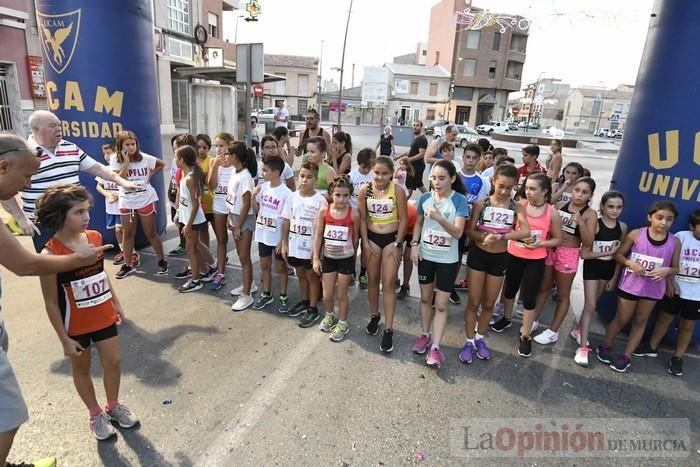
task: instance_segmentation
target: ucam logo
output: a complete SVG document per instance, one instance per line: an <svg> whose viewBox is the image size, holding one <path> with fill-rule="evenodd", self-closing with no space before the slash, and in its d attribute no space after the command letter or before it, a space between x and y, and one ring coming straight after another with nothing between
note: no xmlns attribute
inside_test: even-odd
<svg viewBox="0 0 700 467"><path fill-rule="evenodd" d="M79 9L68 13L51 15L42 13L37 10L37 23L40 30L40 36L47 60L53 69L60 74L66 69L70 62L76 47L80 24L80 17L81 11Z"/></svg>
<svg viewBox="0 0 700 467"><path fill-rule="evenodd" d="M653 133L648 135L649 170L643 170L638 185L640 192L650 192L654 195L687 201L694 199L700 203L700 182L697 169L687 172L676 169L676 173L662 173L656 172L672 169L680 162L680 157L691 157L694 164L700 166L700 131L695 133L692 151L688 148L680 152L680 131L676 129L665 131L665 154L662 148L659 133Z"/></svg>

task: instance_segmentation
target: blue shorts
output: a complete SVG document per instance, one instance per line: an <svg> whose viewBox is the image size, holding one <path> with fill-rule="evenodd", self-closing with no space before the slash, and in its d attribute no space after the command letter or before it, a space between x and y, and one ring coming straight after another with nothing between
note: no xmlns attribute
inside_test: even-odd
<svg viewBox="0 0 700 467"><path fill-rule="evenodd" d="M118 213L117 215L111 214L105 214L106 225L106 229L111 230L116 228L114 227L121 226L121 217Z"/></svg>

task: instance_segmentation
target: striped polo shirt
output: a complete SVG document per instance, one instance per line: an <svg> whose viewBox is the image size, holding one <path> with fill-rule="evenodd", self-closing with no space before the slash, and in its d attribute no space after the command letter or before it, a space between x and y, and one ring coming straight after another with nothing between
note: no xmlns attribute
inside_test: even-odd
<svg viewBox="0 0 700 467"><path fill-rule="evenodd" d="M39 169L31 178L31 187L21 191L21 197L23 204L23 210L29 219L34 219L35 202L49 187L60 184L79 184L79 172L88 170L98 163L86 154L75 144L62 139L52 153L40 145L31 136L28 141L29 145L41 150L40 158L41 162Z"/></svg>

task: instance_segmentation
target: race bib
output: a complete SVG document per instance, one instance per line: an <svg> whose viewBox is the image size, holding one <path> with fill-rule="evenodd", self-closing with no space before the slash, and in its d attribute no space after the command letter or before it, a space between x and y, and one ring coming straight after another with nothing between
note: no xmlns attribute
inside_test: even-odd
<svg viewBox="0 0 700 467"><path fill-rule="evenodd" d="M262 214L261 210L258 215L256 223L257 223L257 227L263 230L272 232L276 232L277 228L277 218L268 217Z"/></svg>
<svg viewBox="0 0 700 467"><path fill-rule="evenodd" d="M75 299L76 305L79 309L92 307L103 303L112 298L108 279L106 273L104 271L80 280L71 281L70 285Z"/></svg>
<svg viewBox="0 0 700 467"><path fill-rule="evenodd" d="M543 237L543 232L540 230L531 230L530 237L527 239L519 240L516 243L517 246L524 247L528 244L533 244L542 241ZM527 240L527 242L523 241Z"/></svg>
<svg viewBox="0 0 700 467"><path fill-rule="evenodd" d="M389 199L371 199L369 204L368 209L370 216L376 219L387 219L392 217L393 209L393 200Z"/></svg>
<svg viewBox="0 0 700 467"><path fill-rule="evenodd" d="M445 252L449 251L450 247L450 236L447 232L440 230L427 229L422 237L424 246L428 249L438 252Z"/></svg>
<svg viewBox="0 0 700 467"><path fill-rule="evenodd" d="M572 194L568 192L563 192L559 201L564 203L569 202L572 200Z"/></svg>
<svg viewBox="0 0 700 467"><path fill-rule="evenodd" d="M609 253L617 249L620 243L618 239L613 241L594 241L592 247L592 253ZM613 259L613 255L598 258L599 260L610 261Z"/></svg>
<svg viewBox="0 0 700 467"><path fill-rule="evenodd" d="M310 240L312 235L312 224L310 221L306 221L299 219L293 219L290 224L290 235L294 237L299 240Z"/></svg>
<svg viewBox="0 0 700 467"><path fill-rule="evenodd" d="M217 184L214 194L215 198L220 199L226 199L227 197L227 191L228 187L227 185Z"/></svg>
<svg viewBox="0 0 700 467"><path fill-rule="evenodd" d="M483 225L492 229L505 230L511 229L514 224L515 211L508 209L488 206L484 208L483 221Z"/></svg>
<svg viewBox="0 0 700 467"><path fill-rule="evenodd" d="M232 193L227 193L226 196L226 203L232 207L234 205L235 199L235 198Z"/></svg>
<svg viewBox="0 0 700 467"><path fill-rule="evenodd" d="M577 222L573 220L573 214L566 211L560 210L559 213L561 218L562 226L562 231L567 233L571 235L575 235L576 228L577 226Z"/></svg>
<svg viewBox="0 0 700 467"><path fill-rule="evenodd" d="M345 246L349 238L349 230L348 226L326 225L324 233L324 241L328 246L332 246L341 247Z"/></svg>
<svg viewBox="0 0 700 467"><path fill-rule="evenodd" d="M640 254L641 253L631 252L630 259L638 263L644 268L646 273L648 273L663 266L663 258L656 257ZM628 266L625 271L632 273L633 272Z"/></svg>
<svg viewBox="0 0 700 467"><path fill-rule="evenodd" d="M694 262L689 258L681 258L679 266L679 272L676 279L686 282L693 283L700 283L700 262L696 258Z"/></svg>

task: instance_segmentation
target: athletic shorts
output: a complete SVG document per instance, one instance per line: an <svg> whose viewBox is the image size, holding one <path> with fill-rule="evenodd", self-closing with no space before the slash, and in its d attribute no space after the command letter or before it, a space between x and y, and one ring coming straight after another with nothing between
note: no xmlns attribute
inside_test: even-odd
<svg viewBox="0 0 700 467"><path fill-rule="evenodd" d="M469 248L468 241L469 238L467 233L463 233L463 234L459 241L458 246L458 253L460 258L467 252Z"/></svg>
<svg viewBox="0 0 700 467"><path fill-rule="evenodd" d="M210 213L205 213L205 220L213 225L214 221L214 213L212 212L208 212Z"/></svg>
<svg viewBox="0 0 700 467"><path fill-rule="evenodd" d="M508 259L508 252L496 253L487 252L475 245L474 247L470 249L467 260L467 264L469 268L478 271L485 272L489 275L499 277L501 277L505 275L507 269Z"/></svg>
<svg viewBox="0 0 700 467"><path fill-rule="evenodd" d="M133 215L137 214L141 216L147 216L155 214L157 212L156 205L156 201L138 209L126 209L120 208L119 210L121 215Z"/></svg>
<svg viewBox="0 0 700 467"><path fill-rule="evenodd" d="M295 268L302 268L307 270L311 270L312 268L312 264L310 259L303 259L292 257L288 257L287 259L287 263L291 266Z"/></svg>
<svg viewBox="0 0 700 467"><path fill-rule="evenodd" d="M553 268L557 271L564 274L574 274L577 272L578 268L580 253L580 248L564 247L555 247L553 254Z"/></svg>
<svg viewBox="0 0 700 467"><path fill-rule="evenodd" d="M28 420L28 411L15 375L7 356L8 344L8 337L1 319L0 320L0 427L0 433L8 432L17 428Z"/></svg>
<svg viewBox="0 0 700 467"><path fill-rule="evenodd" d="M455 281L457 277L460 263L459 262L451 263L439 263L427 260L421 260L418 264L418 278L420 284L431 284L435 281L435 289L440 291L449 293L453 291Z"/></svg>
<svg viewBox="0 0 700 467"><path fill-rule="evenodd" d="M617 291L618 297L630 301L648 300L649 301L657 302L660 300L658 299L642 296L637 296L623 290L618 287Z"/></svg>
<svg viewBox="0 0 700 467"><path fill-rule="evenodd" d="M205 222L198 224L193 224L191 228L192 228L193 231L203 231L208 229L208 224L205 220ZM179 224L179 228L181 231L184 227L184 223L178 223Z"/></svg>
<svg viewBox="0 0 700 467"><path fill-rule="evenodd" d="M353 256L347 258L339 259L329 258L323 255L322 264L322 273L337 273L345 275L355 275L355 257Z"/></svg>
<svg viewBox="0 0 700 467"><path fill-rule="evenodd" d="M116 323L112 325L100 330L89 333L84 334L75 336L69 336L74 340L78 342L83 348L88 348L91 342L95 342L95 343L109 339L118 336L118 331Z"/></svg>
<svg viewBox="0 0 700 467"><path fill-rule="evenodd" d="M264 258L272 256L273 252L275 257L278 261L284 261L283 257L275 252L276 246L269 246L263 243L258 243L258 254L260 258Z"/></svg>
<svg viewBox="0 0 700 467"><path fill-rule="evenodd" d="M115 229L116 227L121 226L121 217L120 215L110 214L105 214L106 225L106 229L111 230Z"/></svg>
<svg viewBox="0 0 700 467"><path fill-rule="evenodd" d="M536 305L536 299L544 272L544 259L527 259L518 257L508 253L508 264L503 294L505 299L514 299L520 289L520 297L523 302L524 309L529 310L535 309Z"/></svg>
<svg viewBox="0 0 700 467"><path fill-rule="evenodd" d="M607 261L596 259L591 260L584 260L583 267L583 280L603 280L607 281L611 280L614 275L616 264L615 260Z"/></svg>
<svg viewBox="0 0 700 467"><path fill-rule="evenodd" d="M373 232L368 230L367 234L368 236L368 240L376 244L380 249L384 249L386 246L396 242L397 232L394 232L382 234Z"/></svg>
<svg viewBox="0 0 700 467"><path fill-rule="evenodd" d="M674 316L679 314L682 319L690 321L696 321L700 319L700 301L696 301L682 298L676 294L674 297L670 298L666 296L659 302L659 309L666 313Z"/></svg>
<svg viewBox="0 0 700 467"><path fill-rule="evenodd" d="M255 216L252 214L248 214L244 220L241 226L241 232L249 231L254 233L255 229ZM238 222L239 216L238 214L230 214L230 218L229 221L231 225L235 225Z"/></svg>
<svg viewBox="0 0 700 467"><path fill-rule="evenodd" d="M411 163L414 169L414 175L407 174L406 179L406 185L407 189L411 190L415 190L423 187L423 177L424 171L426 167L424 163L418 164L414 162L408 162Z"/></svg>

